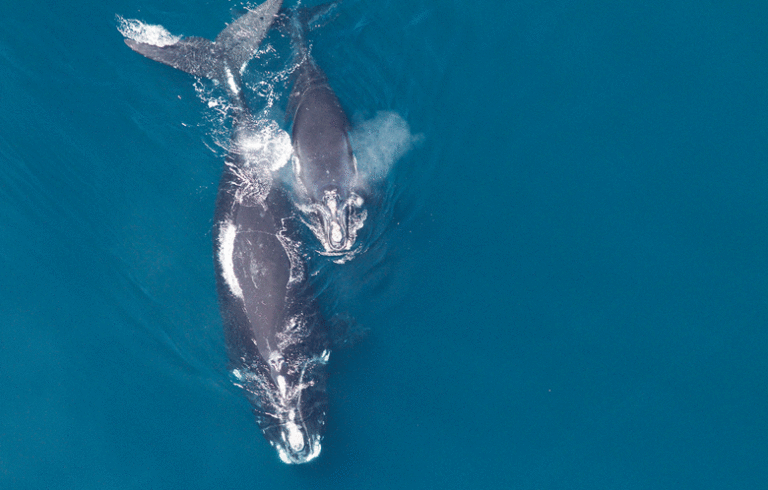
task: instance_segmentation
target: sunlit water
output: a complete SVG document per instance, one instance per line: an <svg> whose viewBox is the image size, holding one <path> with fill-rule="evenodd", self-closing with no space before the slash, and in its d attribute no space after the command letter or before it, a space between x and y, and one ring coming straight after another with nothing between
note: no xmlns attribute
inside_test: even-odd
<svg viewBox="0 0 768 490"><path fill-rule="evenodd" d="M329 425L321 456L305 467L285 466L259 432L247 401L230 379L216 297L211 235L214 201L230 132L224 91L130 51L118 30L128 18L163 27L173 35L213 37L242 10L236 1L75 1L0 5L0 417L0 488L526 488L761 488L767 480L765 434L768 372L766 244L768 240L768 56L768 7L677 1L669 3L523 2L345 1L334 21L310 34L313 52L354 123L352 139L370 185L369 212L356 256L342 264L318 253L308 232L308 254L324 311L348 346L331 353ZM254 108L284 131L291 43L275 31L244 79ZM288 163L275 176L290 186Z"/></svg>

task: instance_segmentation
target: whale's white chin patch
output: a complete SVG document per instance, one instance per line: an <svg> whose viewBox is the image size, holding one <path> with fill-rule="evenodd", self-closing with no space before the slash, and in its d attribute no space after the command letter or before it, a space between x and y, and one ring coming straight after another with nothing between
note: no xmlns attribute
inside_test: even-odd
<svg viewBox="0 0 768 490"><path fill-rule="evenodd" d="M287 441L288 443L294 451L299 451L303 450L305 444L304 442L304 438L301 432L298 427L294 422L291 421L286 424L287 436Z"/></svg>
<svg viewBox="0 0 768 490"><path fill-rule="evenodd" d="M118 15L117 18L119 32L125 37L141 43L162 47L177 43L181 38L181 36L174 36L161 25L150 25L134 19L126 19Z"/></svg>
<svg viewBox="0 0 768 490"><path fill-rule="evenodd" d="M245 298L234 271L233 255L235 238L237 233L237 228L235 224L230 221L226 221L220 228L218 239L219 243L219 249L218 258L222 271L222 275L232 294L241 299Z"/></svg>
<svg viewBox="0 0 768 490"><path fill-rule="evenodd" d="M319 440L313 440L311 443L311 450L306 453L306 455L298 459L294 457L279 444L275 445L279 456L282 461L287 464L300 464L307 463L319 456L321 449L321 444Z"/></svg>

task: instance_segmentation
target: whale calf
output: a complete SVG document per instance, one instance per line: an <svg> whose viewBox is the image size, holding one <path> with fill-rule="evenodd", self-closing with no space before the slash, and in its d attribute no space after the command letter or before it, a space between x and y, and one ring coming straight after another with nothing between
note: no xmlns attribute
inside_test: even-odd
<svg viewBox="0 0 768 490"><path fill-rule="evenodd" d="M128 38L125 43L140 54L194 75L215 80L226 89L232 104L233 124L229 151L217 194L213 233L217 288L234 382L245 390L264 436L276 449L281 460L287 463L306 463L319 455L325 427L328 399L326 394L327 362L330 355L327 324L314 297L303 257L299 249L301 233L286 193L272 178L271 168L277 159L290 157L275 152L275 141L289 137L271 121L259 120L252 115L242 91L241 74L274 21L282 2L278 0L269 0L236 20L220 33L214 41L196 37L176 39L171 43L154 44Z"/></svg>
<svg viewBox="0 0 768 490"><path fill-rule="evenodd" d="M309 225L324 248L324 252L330 255L337 255L347 252L354 246L358 230L362 227L367 216L361 191L361 184L356 162L348 135L350 124L338 98L330 86L326 76L311 55L305 36L308 23L313 16L325 15L336 4L328 4L312 9L301 9L285 15L283 22L288 25L298 60L293 87L289 98L287 115L292 119L292 141L294 149L294 173L299 184L300 208L309 218Z"/></svg>

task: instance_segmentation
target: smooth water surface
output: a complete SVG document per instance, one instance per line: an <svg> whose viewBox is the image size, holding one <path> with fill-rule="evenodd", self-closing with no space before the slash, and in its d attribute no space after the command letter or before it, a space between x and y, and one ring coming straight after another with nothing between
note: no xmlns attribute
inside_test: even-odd
<svg viewBox="0 0 768 490"><path fill-rule="evenodd" d="M217 107L208 106L215 89L130 51L118 31L119 16L165 26L172 33L213 38L243 7L238 1L137 1L9 2L0 9L0 489L414 488L641 489L764 488L768 478L768 5L741 2L391 1L346 0L334 22L311 34L314 54L359 130L357 136L371 154L401 134L382 123L381 114L396 114L408 123L413 148L395 160L373 200L367 251L345 264L322 263L324 309L369 333L354 345L331 354L330 421L321 456L307 467L284 466L260 434L245 398L230 382L215 291L210 229L227 128ZM251 89L258 90L260 65L251 63Z"/></svg>

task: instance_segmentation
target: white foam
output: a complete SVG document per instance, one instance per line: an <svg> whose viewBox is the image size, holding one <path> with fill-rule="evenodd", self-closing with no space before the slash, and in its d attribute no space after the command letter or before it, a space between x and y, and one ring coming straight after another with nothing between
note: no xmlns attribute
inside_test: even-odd
<svg viewBox="0 0 768 490"><path fill-rule="evenodd" d="M290 159L293 151L289 134L284 130L280 128L276 122L270 119L256 121L259 126L257 130L244 135L237 143L241 150L248 153L249 157L247 160L249 164L256 165L266 164L270 171L274 172L285 166Z"/></svg>
<svg viewBox="0 0 768 490"><path fill-rule="evenodd" d="M363 181L379 180L385 177L395 162L423 140L423 134L413 135L407 122L398 113L387 111L379 111L373 119L363 121L357 124L350 134L351 142L356 156L359 172Z"/></svg>
<svg viewBox="0 0 768 490"><path fill-rule="evenodd" d="M135 41L160 47L171 45L177 43L181 38L181 36L174 36L161 25L151 25L135 19L126 19L118 15L117 18L119 32L125 37Z"/></svg>

